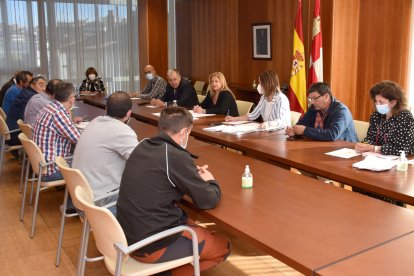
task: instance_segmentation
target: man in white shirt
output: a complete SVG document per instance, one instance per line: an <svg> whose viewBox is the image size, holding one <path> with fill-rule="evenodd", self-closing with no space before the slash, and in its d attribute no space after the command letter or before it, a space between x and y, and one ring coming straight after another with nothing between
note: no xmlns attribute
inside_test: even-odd
<svg viewBox="0 0 414 276"><path fill-rule="evenodd" d="M126 161L133 150L138 144L138 139L136 133L127 124L131 114L132 102L126 92L114 92L108 99L106 108L107 112L107 116L100 116L91 121L82 133L75 149L72 167L78 169L84 174L92 189L96 200L95 205L102 206L117 200L118 194L108 196L109 193L117 191L119 187ZM114 213L116 212L115 206L109 209Z"/></svg>

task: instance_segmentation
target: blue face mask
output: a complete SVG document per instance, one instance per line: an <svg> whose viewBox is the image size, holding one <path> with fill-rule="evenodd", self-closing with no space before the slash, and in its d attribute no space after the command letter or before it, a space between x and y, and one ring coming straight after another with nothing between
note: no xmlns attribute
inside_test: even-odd
<svg viewBox="0 0 414 276"><path fill-rule="evenodd" d="M389 104L383 104L381 105L376 105L376 108L378 112L379 113L383 115L384 115L390 112Z"/></svg>

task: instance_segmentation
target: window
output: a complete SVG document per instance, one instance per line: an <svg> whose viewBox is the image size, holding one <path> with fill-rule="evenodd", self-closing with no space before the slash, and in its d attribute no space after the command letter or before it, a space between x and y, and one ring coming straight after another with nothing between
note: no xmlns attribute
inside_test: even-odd
<svg viewBox="0 0 414 276"><path fill-rule="evenodd" d="M12 0L0 1L0 79L2 83L6 82L16 70L29 70L36 74L45 75L48 79L59 78L78 84L85 78L85 70L89 67L95 67L110 91L122 90L127 91L135 91L139 89L138 69L138 13L137 0L77 0L72 1L60 0L56 1L48 0L32 1Z"/></svg>

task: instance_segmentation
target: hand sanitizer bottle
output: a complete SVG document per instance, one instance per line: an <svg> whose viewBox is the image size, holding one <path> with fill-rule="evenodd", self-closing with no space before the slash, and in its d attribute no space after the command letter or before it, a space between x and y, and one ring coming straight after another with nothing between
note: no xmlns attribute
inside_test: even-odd
<svg viewBox="0 0 414 276"><path fill-rule="evenodd" d="M407 171L408 167L408 161L405 154L405 151L400 151L401 153L400 157L397 164L397 170L400 171Z"/></svg>
<svg viewBox="0 0 414 276"><path fill-rule="evenodd" d="M253 186L253 177L250 171L249 165L246 165L245 170L242 176L242 188L252 188Z"/></svg>

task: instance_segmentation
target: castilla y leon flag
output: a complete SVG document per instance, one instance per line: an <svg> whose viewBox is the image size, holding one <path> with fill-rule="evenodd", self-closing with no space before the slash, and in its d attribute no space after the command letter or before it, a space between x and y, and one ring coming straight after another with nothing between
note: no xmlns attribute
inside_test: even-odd
<svg viewBox="0 0 414 276"><path fill-rule="evenodd" d="M290 102L290 110L299 112L303 114L306 110L307 106L306 95L306 88L305 59L303 39L302 22L302 0L298 0L298 8L296 17L295 22L294 34L293 39L293 47L292 66L289 91L288 97Z"/></svg>
<svg viewBox="0 0 414 276"><path fill-rule="evenodd" d="M312 33L312 45L310 59L310 65L308 75L308 88L312 83L319 82L323 82L323 66L322 43L322 35L320 15L320 0L315 0L314 15Z"/></svg>

